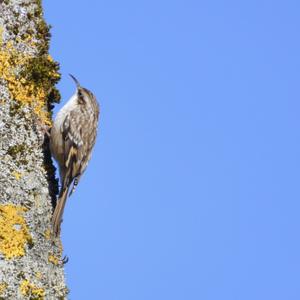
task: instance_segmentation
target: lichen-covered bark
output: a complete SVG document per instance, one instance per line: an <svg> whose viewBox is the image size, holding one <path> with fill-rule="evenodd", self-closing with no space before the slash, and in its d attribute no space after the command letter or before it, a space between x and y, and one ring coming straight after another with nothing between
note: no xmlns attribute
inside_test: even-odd
<svg viewBox="0 0 300 300"><path fill-rule="evenodd" d="M39 0L0 0L0 299L66 299L67 291L64 278L64 270L61 258L62 247L59 240L54 238L51 233L51 225L52 207L57 191L57 183L55 179L54 170L50 157L47 138L44 134L45 125L51 125L51 102L59 102L59 92L53 87L59 79L58 66L48 54L49 29L43 19L41 4Z"/></svg>

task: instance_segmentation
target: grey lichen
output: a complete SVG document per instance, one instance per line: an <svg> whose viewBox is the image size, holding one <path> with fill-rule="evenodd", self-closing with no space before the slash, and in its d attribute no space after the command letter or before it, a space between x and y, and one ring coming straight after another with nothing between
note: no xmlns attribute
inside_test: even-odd
<svg viewBox="0 0 300 300"><path fill-rule="evenodd" d="M51 103L59 100L59 95L54 85L59 78L57 74L58 66L48 55L49 41L49 27L43 20L41 4L39 0L0 0L0 111L0 253L0 299L66 299L67 293L64 275L64 267L61 260L62 248L59 240L54 240L50 232L53 201L57 192L57 182L54 175L55 170L52 164L48 147L48 142L44 137L42 126L49 118L48 112L51 107Z"/></svg>

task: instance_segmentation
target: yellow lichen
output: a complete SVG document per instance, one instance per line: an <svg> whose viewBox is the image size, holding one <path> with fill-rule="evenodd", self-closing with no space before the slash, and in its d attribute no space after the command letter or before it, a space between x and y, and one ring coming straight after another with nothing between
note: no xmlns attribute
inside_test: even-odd
<svg viewBox="0 0 300 300"><path fill-rule="evenodd" d="M20 180L22 176L22 173L15 171L11 174L18 180Z"/></svg>
<svg viewBox="0 0 300 300"><path fill-rule="evenodd" d="M44 124L51 125L51 120L47 105L48 104L49 96L54 101L59 101L59 96L57 90L52 86L59 80L60 76L58 72L58 66L48 54L36 57L17 50L10 41L4 46L0 44L0 77L6 81L11 97L16 100L22 105L30 105L33 109L35 113Z"/></svg>
<svg viewBox="0 0 300 300"><path fill-rule="evenodd" d="M22 294L22 295L31 297L30 298L30 299L35 300L43 300L45 296L45 291L43 288L39 288L33 284L29 282L30 281L26 279L22 281L20 285L20 290Z"/></svg>
<svg viewBox="0 0 300 300"><path fill-rule="evenodd" d="M48 240L50 240L51 236L51 231L52 230L48 229L44 232L44 237Z"/></svg>
<svg viewBox="0 0 300 300"><path fill-rule="evenodd" d="M55 256L51 254L49 254L48 259L48 261L55 265L58 265L59 263L59 259Z"/></svg>
<svg viewBox="0 0 300 300"><path fill-rule="evenodd" d="M0 295L2 295L6 289L7 288L7 284L5 282L1 282L3 283L0 283Z"/></svg>
<svg viewBox="0 0 300 300"><path fill-rule="evenodd" d="M27 243L31 243L32 239L29 233L28 227L26 223L23 215L26 210L24 207L11 204L7 204L5 205L0 205L0 253L2 253L6 259L9 259L24 256L25 252L25 247Z"/></svg>
<svg viewBox="0 0 300 300"><path fill-rule="evenodd" d="M37 277L35 278L41 279L42 277L42 273L40 272L36 272L35 276Z"/></svg>

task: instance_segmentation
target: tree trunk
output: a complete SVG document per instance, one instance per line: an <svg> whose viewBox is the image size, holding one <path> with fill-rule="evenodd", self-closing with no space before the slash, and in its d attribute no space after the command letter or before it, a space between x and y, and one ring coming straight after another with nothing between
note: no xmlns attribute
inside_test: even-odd
<svg viewBox="0 0 300 300"><path fill-rule="evenodd" d="M64 267L61 259L62 247L59 239L54 238L51 233L51 218L58 187L55 177L55 170L52 164L48 146L48 138L45 134L45 128L51 125L51 103L59 101L59 94L54 85L59 80L58 65L48 54L49 28L43 20L41 0L0 0L0 299L66 299L67 291L64 278Z"/></svg>

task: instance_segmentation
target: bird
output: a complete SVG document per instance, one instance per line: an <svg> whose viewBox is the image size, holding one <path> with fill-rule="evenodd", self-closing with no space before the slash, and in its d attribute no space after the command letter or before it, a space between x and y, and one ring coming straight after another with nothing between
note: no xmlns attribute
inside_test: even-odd
<svg viewBox="0 0 300 300"><path fill-rule="evenodd" d="M91 91L81 86L79 82L73 75L69 74L76 84L76 92L60 110L57 114L52 126L50 134L50 150L52 155L57 162L59 167L60 179L61 187L53 214L52 219L52 226L53 232L57 237L60 233L60 229L63 213L67 198L74 192L77 185L89 162L96 139L97 133L100 108L96 98Z"/></svg>

